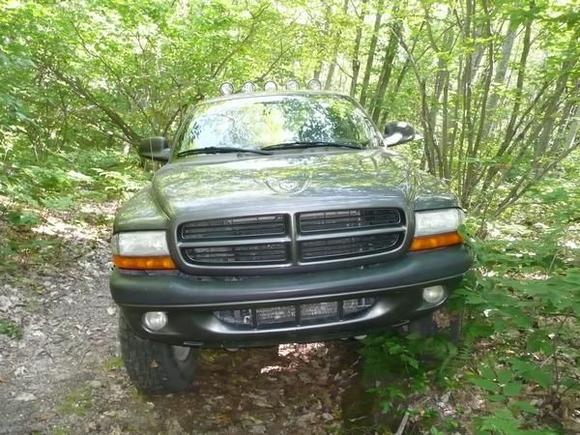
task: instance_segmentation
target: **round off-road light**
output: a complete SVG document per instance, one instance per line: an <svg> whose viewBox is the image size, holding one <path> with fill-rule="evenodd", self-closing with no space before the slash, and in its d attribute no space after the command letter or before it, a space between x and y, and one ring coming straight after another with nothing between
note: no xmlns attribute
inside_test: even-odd
<svg viewBox="0 0 580 435"><path fill-rule="evenodd" d="M234 87L232 83L228 82L223 82L225 83L221 84L219 89L222 96L231 95L234 91Z"/></svg>
<svg viewBox="0 0 580 435"><path fill-rule="evenodd" d="M241 90L244 93L251 93L255 92L256 88L256 86L253 82L249 81L247 81L242 85Z"/></svg>
<svg viewBox="0 0 580 435"><path fill-rule="evenodd" d="M277 85L273 80L269 80L265 82L264 86L264 90L268 92L271 92L276 91L278 86Z"/></svg>
<svg viewBox="0 0 580 435"><path fill-rule="evenodd" d="M162 312L154 311L156 312L146 312L143 316L142 320L144 326L148 329L152 331L159 331L167 325L167 317L166 313Z"/></svg>
<svg viewBox="0 0 580 435"><path fill-rule="evenodd" d="M432 286L423 289L423 299L428 303L432 304L436 304L440 302L444 299L445 295L445 291L444 287L440 285Z"/></svg>
<svg viewBox="0 0 580 435"><path fill-rule="evenodd" d="M298 81L293 79L291 79L287 81L285 86L286 88L286 90L293 91L294 91L298 90L300 86Z"/></svg>
<svg viewBox="0 0 580 435"><path fill-rule="evenodd" d="M317 79L311 79L307 84L308 89L316 91L318 91L322 89L322 85L320 81Z"/></svg>

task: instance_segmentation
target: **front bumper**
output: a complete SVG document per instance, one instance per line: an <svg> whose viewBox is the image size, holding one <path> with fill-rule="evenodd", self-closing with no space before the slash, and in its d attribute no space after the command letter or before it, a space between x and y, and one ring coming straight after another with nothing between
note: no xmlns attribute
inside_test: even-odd
<svg viewBox="0 0 580 435"><path fill-rule="evenodd" d="M365 334L371 331L403 323L426 314L440 306L444 301L434 305L426 303L422 297L423 287L434 285L444 285L447 296L456 287L471 264L471 257L464 246L407 254L398 259L364 268L357 267L345 269L312 273L223 279L218 277L198 278L185 274L130 273L113 270L110 282L111 293L115 301L122 309L124 316L137 334L145 338L180 345L212 347L233 347L258 346L297 341L314 341ZM357 298L371 295L376 301L372 308L355 318L333 322L266 329L242 329L226 324L213 315L216 310L290 305ZM148 311L164 311L168 314L169 324L160 332L153 333L142 326L142 315Z"/></svg>

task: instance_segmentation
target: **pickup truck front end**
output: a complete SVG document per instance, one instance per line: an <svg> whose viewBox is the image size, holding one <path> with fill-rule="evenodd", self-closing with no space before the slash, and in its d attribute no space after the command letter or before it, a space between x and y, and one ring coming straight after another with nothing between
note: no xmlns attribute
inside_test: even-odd
<svg viewBox="0 0 580 435"><path fill-rule="evenodd" d="M166 231L141 231L117 233L114 237L114 262L117 267L111 278L111 293L134 331L144 338L179 345L202 347L228 347L259 346L296 341L309 341L361 335L405 323L429 313L443 304L470 265L470 257L457 231L462 219L461 209L453 208L408 213L386 200L392 206L339 208L321 210L318 203L300 211L271 210L268 214L217 217L207 212L203 219L192 220L183 216L173 220Z"/></svg>

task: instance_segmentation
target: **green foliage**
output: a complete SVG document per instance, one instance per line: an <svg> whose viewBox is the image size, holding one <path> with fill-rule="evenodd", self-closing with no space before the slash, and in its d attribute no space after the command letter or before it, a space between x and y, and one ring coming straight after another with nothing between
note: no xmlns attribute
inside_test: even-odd
<svg viewBox="0 0 580 435"><path fill-rule="evenodd" d="M365 377L375 380L375 386L369 390L380 399L382 413L401 413L407 410L405 400L410 395L425 393L432 382L443 378L446 373L446 361L455 356L457 352L456 346L443 336L437 337L422 338L414 334L405 336L395 335L379 335L371 336L365 340L362 352L365 362Z"/></svg>
<svg viewBox="0 0 580 435"><path fill-rule="evenodd" d="M0 319L0 334L5 335L11 338L21 339L22 335L22 330L18 325L13 322L6 320Z"/></svg>
<svg viewBox="0 0 580 435"><path fill-rule="evenodd" d="M479 418L477 424L479 432L488 433L496 433L508 435L512 434L523 435L525 434L530 435L534 434L543 435L555 434L556 432L544 429L540 430L536 430L522 429L522 422L514 417L510 410L506 409L499 409L489 416Z"/></svg>
<svg viewBox="0 0 580 435"><path fill-rule="evenodd" d="M14 201L34 207L42 206L50 209L63 210L71 210L82 200L105 200L116 199L135 191L142 187L148 176L139 169L137 157L128 157L114 150L95 150L88 152L81 150L69 150L48 155L43 161L41 165L37 165L33 154L23 151L17 155L17 161L13 163L4 163L4 171L0 172L0 186L2 194ZM7 216L10 223L17 225L33 225L38 223L38 217L32 212L10 211Z"/></svg>
<svg viewBox="0 0 580 435"><path fill-rule="evenodd" d="M28 227L33 226L39 223L39 219L38 215L32 212L26 211L11 210L6 213L6 217L7 221L13 225L21 227Z"/></svg>
<svg viewBox="0 0 580 435"><path fill-rule="evenodd" d="M230 79L238 87L249 78L261 85L267 79L306 81L318 75L326 87L357 96L380 125L391 119L407 120L419 125L425 136L424 146L406 146L430 173L448 179L466 206L484 216L495 216L516 204L577 149L577 101L574 97L578 78L578 14L572 2L543 1L535 4L506 2L379 2L330 0L322 2L253 0L245 2L203 1L172 2L153 0L134 2L76 0L64 2L30 2L15 0L0 4L0 104L8 110L0 111L0 150L8 170L26 160L30 167L19 171L25 176L34 175L37 185L50 191L78 186L67 171L44 165L61 152L93 152L134 144L142 136L171 135L189 108L201 99L216 95L219 82ZM47 207L71 209L72 199L48 197ZM371 17L383 19L376 34Z"/></svg>
<svg viewBox="0 0 580 435"><path fill-rule="evenodd" d="M27 270L29 266L37 264L50 264L56 267L63 262L70 261L70 257L64 254L66 247L62 238L39 231L40 227L47 226L47 214L60 214L60 219L69 220L74 212L75 218L91 223L99 223L99 219L112 219L112 215L107 217L96 214L79 212L82 205L98 202L123 200L144 186L150 175L143 172L136 156L127 156L113 149L102 149L88 153L83 150L69 150L48 154L40 165L31 151L23 150L18 151L16 162L0 162L0 168L4 166L4 171L0 171L0 239L7 241L0 244L0 272L20 270L19 274Z"/></svg>
<svg viewBox="0 0 580 435"><path fill-rule="evenodd" d="M577 320L580 309L580 271L556 260L553 248L554 240L549 232L544 239L535 240L535 249L531 251L529 241L514 241L507 243L478 244L476 249L482 270L492 267L489 272L474 275L459 292L474 315L467 332L474 339L493 339L495 346L493 350L468 376L469 381L487 395L493 414L480 420L482 430L497 430L503 433L516 433L509 430L521 427L527 419L526 415L544 413L524 399L533 392L543 398L544 406L558 406L577 390L578 383L575 363L578 359L577 337L580 332ZM520 261L513 261L513 256L517 256Z"/></svg>
<svg viewBox="0 0 580 435"><path fill-rule="evenodd" d="M60 414L64 416L70 415L85 416L93 405L93 394L91 389L87 386L84 386L73 390L64 397L58 408Z"/></svg>
<svg viewBox="0 0 580 435"><path fill-rule="evenodd" d="M569 205L577 200L577 185L565 191L548 183L532 193L536 205L530 210L514 210L511 217L525 224L486 224L489 240L481 240L469 235L479 225L473 221L468 222L467 236L476 260L476 266L453 296L453 300L465 305L469 320L465 326L463 344L457 349L444 341L395 336L373 337L367 341L363 353L366 368L374 377L389 376L392 380L373 388L384 411L400 413L413 406L413 398L437 387L458 395L467 388L470 395L482 397L486 406L471 420L472 430L478 433L525 434L530 433L556 433L564 429L563 415L569 412L580 387L577 370L580 303L580 269L577 264L578 250L577 214ZM425 428L433 427L442 431L448 423L444 418L433 421L422 416L421 421ZM438 356L436 364L426 364L422 357L427 352ZM541 228L533 217L540 210L542 217Z"/></svg>
<svg viewBox="0 0 580 435"><path fill-rule="evenodd" d="M138 190L147 180L131 147L142 135L172 135L186 112L199 100L216 95L218 83L228 79L238 86L249 78L262 85L266 79L306 81L316 75L329 87L359 97L380 126L387 120L405 119L419 126L426 138L422 145L407 144L403 150L433 174L448 180L472 215L469 225L477 267L456 294L468 308L466 343L458 349L444 340L394 336L369 338L364 349L368 373L392 373L397 382L381 382L373 391L381 398L383 412L403 413L408 397L428 392L433 385L448 389L469 388L486 400L472 431L503 433L532 433L529 428L560 424L553 416L578 389L577 350L580 277L578 258L580 194L578 147L578 13L576 3L555 1L525 2L349 1L179 1L147 0L130 2L117 0L41 2L11 0L0 3L0 240L0 268L9 269L60 257L61 241L34 232L46 221L47 210L66 217L84 203L120 200ZM454 431L448 421L424 427L434 433ZM17 336L18 326L0 322L0 333ZM425 362L427 348L439 364ZM382 20L377 33L373 30L377 15Z"/></svg>

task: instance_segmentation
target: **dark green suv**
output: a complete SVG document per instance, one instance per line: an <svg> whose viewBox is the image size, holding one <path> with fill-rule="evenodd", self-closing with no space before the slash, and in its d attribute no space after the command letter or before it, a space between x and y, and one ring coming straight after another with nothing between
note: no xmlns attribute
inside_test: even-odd
<svg viewBox="0 0 580 435"><path fill-rule="evenodd" d="M113 243L113 270L110 282L112 296L121 309L120 334L122 354L130 377L141 390L153 393L186 389L192 382L199 347L234 348L351 337L429 319L443 305L472 262L457 230L464 217L456 198L436 179L412 168L406 160L388 147L417 138L412 128L403 123L389 123L383 136L364 111L352 98L334 93L307 91L285 91L230 95L204 101L189 113L170 144L162 137L149 138L139 145L142 157L169 162L156 172L151 184L124 205L115 217Z"/></svg>

